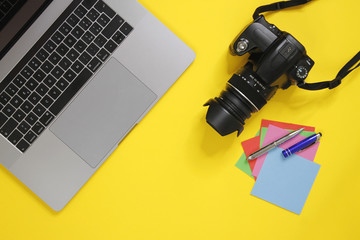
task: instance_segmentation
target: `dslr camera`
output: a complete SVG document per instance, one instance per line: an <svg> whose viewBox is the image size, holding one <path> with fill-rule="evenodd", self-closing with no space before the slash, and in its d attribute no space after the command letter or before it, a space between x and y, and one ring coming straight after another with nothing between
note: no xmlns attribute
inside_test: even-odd
<svg viewBox="0 0 360 240"><path fill-rule="evenodd" d="M343 78L360 66L360 51L351 59L346 63L333 80L311 83L306 83L305 80L314 64L314 62L306 53L304 46L290 34L280 30L274 25L267 22L261 13L270 11L274 11L306 4L313 0L291 0L289 1L282 1L258 7L253 14L254 21L241 32L230 45L230 52L234 55L241 56L249 52L248 62L235 74L231 78L227 83L225 90L221 91L220 96L210 100L203 106L209 106L206 118L207 122L221 135L224 136L233 132L237 131L239 135L243 131L243 127L246 119L250 117L252 113L259 111L271 98L279 88L286 89L292 85L296 85L300 88L310 90L332 89L340 85Z"/></svg>
<svg viewBox="0 0 360 240"><path fill-rule="evenodd" d="M206 118L207 122L221 135L224 136L237 130L238 135L243 131L243 127L246 119L250 117L252 113L259 111L271 98L274 95L278 88L285 89L294 84L299 85L303 84L309 72L315 63L306 53L304 46L290 34L280 30L274 25L267 22L262 14L241 33L237 36L230 46L230 50L231 54L241 56L249 52L248 62L238 72L233 75L227 83L226 88L220 94L220 96L210 100L203 106L209 106Z"/></svg>

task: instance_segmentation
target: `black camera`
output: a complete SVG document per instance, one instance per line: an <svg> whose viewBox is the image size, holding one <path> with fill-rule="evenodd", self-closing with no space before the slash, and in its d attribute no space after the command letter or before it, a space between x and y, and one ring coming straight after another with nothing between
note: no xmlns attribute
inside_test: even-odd
<svg viewBox="0 0 360 240"><path fill-rule="evenodd" d="M287 1L282 1L258 7L255 11L253 15L254 22L249 25L244 31L237 36L230 46L230 50L233 55L243 56L246 52L250 54L247 63L235 74L231 78L227 83L225 90L221 92L220 96L210 100L203 106L209 106L206 118L207 122L222 136L238 131L238 136L242 132L245 121L253 113L260 110L275 93L278 88L286 89L292 85L296 85L300 88L310 90L332 89L340 85L343 78L360 66L360 51L351 59L346 63L333 80L311 83L306 83L305 80L314 64L313 60L307 56L304 46L291 35L289 33L279 30L275 25L268 23L260 13L279 10L302 5L310 2L313 0L291 0Z"/></svg>
<svg viewBox="0 0 360 240"><path fill-rule="evenodd" d="M209 107L206 119L209 124L222 136L238 131L238 136L242 131L245 120L251 116L251 113L259 111L275 93L278 88L286 89L293 84L303 84L305 79L315 62L307 55L304 46L289 33L279 30L275 25L268 23L262 14L242 32L235 39L230 46L231 54L241 56L246 53L250 54L248 61L227 83L225 90L221 92L220 96L210 100L204 105Z"/></svg>
<svg viewBox="0 0 360 240"><path fill-rule="evenodd" d="M313 60L307 56L304 46L291 35L289 33L279 30L275 25L268 23L260 13L279 10L302 5L312 1L313 0L292 0L288 1L282 1L258 7L253 14L254 21L241 33L237 36L230 46L230 50L233 55L243 56L246 52L250 54L247 63L235 74L231 78L227 83L225 90L221 92L220 96L210 100L203 106L209 106L206 118L207 122L222 136L238 131L238 136L242 132L245 121L253 113L260 110L275 93L278 88L285 89L292 85L296 85L300 88L310 90L332 89L340 85L343 78L360 66L360 51L349 61L348 61L333 80L311 83L306 83L305 80L314 64Z"/></svg>

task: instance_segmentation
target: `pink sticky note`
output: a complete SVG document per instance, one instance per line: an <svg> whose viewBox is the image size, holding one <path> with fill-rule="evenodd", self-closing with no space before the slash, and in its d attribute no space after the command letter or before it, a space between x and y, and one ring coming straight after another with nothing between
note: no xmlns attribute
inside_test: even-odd
<svg viewBox="0 0 360 240"><path fill-rule="evenodd" d="M263 146L264 146L272 142L289 133L287 130L274 126L270 124L266 133L266 135L264 139ZM319 144L319 142L316 143L310 147L300 152L299 152L295 154L311 161L313 161L315 157ZM254 168L252 172L252 175L257 177L260 171L265 159L267 155L266 153L258 158L255 164ZM285 149L306 138L306 137L299 135L298 135L283 144L279 146L280 148ZM283 156L278 156L281 157Z"/></svg>

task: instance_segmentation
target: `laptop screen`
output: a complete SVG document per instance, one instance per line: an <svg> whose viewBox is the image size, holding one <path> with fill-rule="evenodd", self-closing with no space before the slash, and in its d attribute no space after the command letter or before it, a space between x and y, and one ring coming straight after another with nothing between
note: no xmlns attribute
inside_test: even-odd
<svg viewBox="0 0 360 240"><path fill-rule="evenodd" d="M0 61L3 57L21 36L43 11L49 4L53 0L0 0Z"/></svg>

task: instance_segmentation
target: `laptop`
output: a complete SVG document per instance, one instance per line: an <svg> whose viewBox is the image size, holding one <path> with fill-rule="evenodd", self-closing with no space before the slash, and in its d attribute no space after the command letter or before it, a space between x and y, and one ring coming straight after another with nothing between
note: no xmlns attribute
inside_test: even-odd
<svg viewBox="0 0 360 240"><path fill-rule="evenodd" d="M140 4L135 0L0 0L0 163L53 209L59 212L66 205L116 148L121 141L130 131L149 111L194 60L195 56L193 51ZM130 162L134 159L122 159Z"/></svg>

